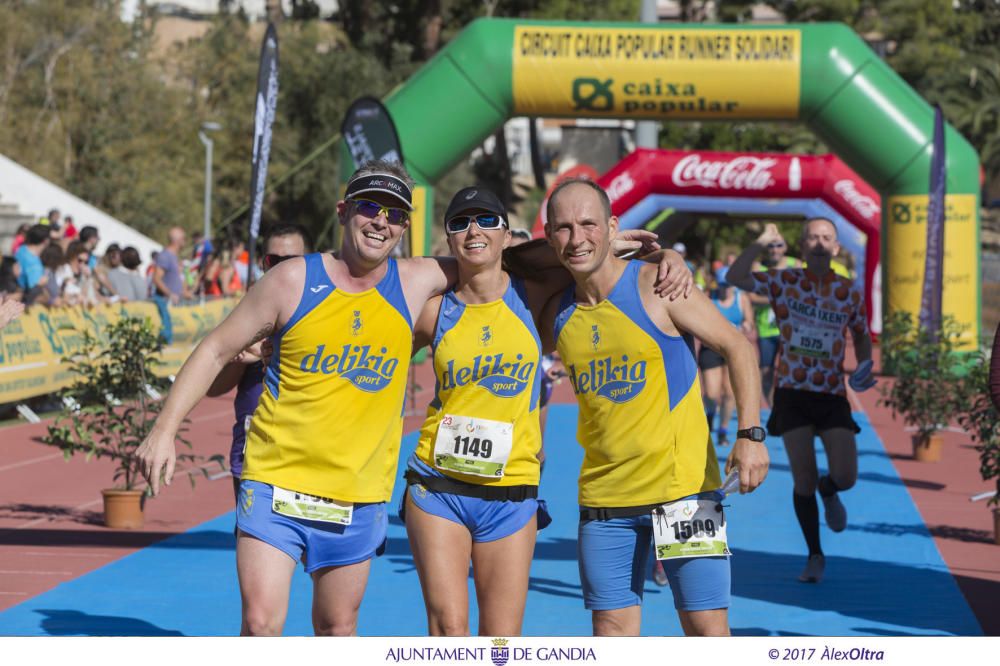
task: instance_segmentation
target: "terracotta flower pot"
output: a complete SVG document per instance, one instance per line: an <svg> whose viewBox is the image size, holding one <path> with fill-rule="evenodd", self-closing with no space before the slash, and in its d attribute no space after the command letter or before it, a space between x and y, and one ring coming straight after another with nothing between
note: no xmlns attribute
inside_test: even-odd
<svg viewBox="0 0 1000 666"><path fill-rule="evenodd" d="M943 439L940 433L935 432L928 435L923 436L916 434L912 436L914 459L921 462L938 462L941 457L941 452L943 443Z"/></svg>
<svg viewBox="0 0 1000 666"><path fill-rule="evenodd" d="M143 502L144 491L138 490L104 489L102 493L104 502L105 525L110 528L121 529L141 529L144 525Z"/></svg>

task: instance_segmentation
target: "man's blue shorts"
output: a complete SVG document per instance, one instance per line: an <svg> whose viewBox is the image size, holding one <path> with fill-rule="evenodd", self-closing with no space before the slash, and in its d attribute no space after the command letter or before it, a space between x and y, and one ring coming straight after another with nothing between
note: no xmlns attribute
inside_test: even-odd
<svg viewBox="0 0 1000 666"><path fill-rule="evenodd" d="M650 513L634 517L581 521L578 530L578 556L580 575L586 608L590 610L612 610L642 604L647 558L651 551L652 519ZM731 592L731 575L729 558L724 556L664 560L663 564L674 599L675 609L687 611L696 611L729 608Z"/></svg>
<svg viewBox="0 0 1000 666"><path fill-rule="evenodd" d="M302 561L306 572L310 573L326 567L347 565L365 561L383 553L385 548L387 529L387 514L384 503L355 504L351 525L345 525L295 518L276 513L272 509L272 488L270 484L244 479L240 485L240 492L237 504L237 526L239 530L280 550L296 561Z"/></svg>
<svg viewBox="0 0 1000 666"><path fill-rule="evenodd" d="M778 351L780 340L780 335L769 337L758 337L759 361L759 368L769 368L774 366L776 356Z"/></svg>
<svg viewBox="0 0 1000 666"><path fill-rule="evenodd" d="M490 500L449 493L435 492L421 485L410 484L406 490L414 504L424 512L446 519L464 526L468 529L474 542L479 543L494 541L507 537L521 530L539 511L539 500L533 498L519 501ZM423 476L438 476L442 475L414 455L408 460L408 466Z"/></svg>

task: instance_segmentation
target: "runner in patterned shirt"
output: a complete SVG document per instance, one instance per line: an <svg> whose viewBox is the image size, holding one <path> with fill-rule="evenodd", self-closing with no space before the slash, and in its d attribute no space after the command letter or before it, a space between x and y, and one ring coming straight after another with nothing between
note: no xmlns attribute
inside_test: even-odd
<svg viewBox="0 0 1000 666"><path fill-rule="evenodd" d="M773 402L775 364L780 338L780 331L768 296L749 293L749 298L753 306L758 337L759 364L762 384L762 395L766 397L769 407ZM754 264L753 272L763 272L773 269L799 268L803 265L797 258L786 256L787 246L784 238L779 234L778 238L770 241L761 255L760 260Z"/></svg>
<svg viewBox="0 0 1000 666"><path fill-rule="evenodd" d="M807 267L751 273L752 262L763 249L782 238L776 226L769 223L756 242L741 253L728 272L729 283L769 298L781 332L774 400L767 425L770 436L782 436L789 458L794 481L793 500L795 512L809 550L807 565L798 580L817 584L822 578L826 562L820 545L818 507L815 495L817 488L823 501L827 525L836 533L846 529L847 513L837 493L851 488L857 480L857 453L855 435L860 429L852 418L844 384L845 331L850 328L858 365L847 381L853 390L861 392L876 384L871 374L871 344L861 289L849 279L833 273L830 261L840 250L835 226L823 217L806 221L801 245ZM819 436L826 452L829 474L818 477L814 444L815 435Z"/></svg>

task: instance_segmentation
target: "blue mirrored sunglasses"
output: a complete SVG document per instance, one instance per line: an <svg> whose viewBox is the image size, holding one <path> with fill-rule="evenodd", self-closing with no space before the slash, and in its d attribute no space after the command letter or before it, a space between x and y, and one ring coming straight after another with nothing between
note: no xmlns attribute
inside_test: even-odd
<svg viewBox="0 0 1000 666"><path fill-rule="evenodd" d="M400 226L406 225L409 219L410 212L402 208L389 207L367 199L353 199L357 212L367 218L373 219L383 212L389 224Z"/></svg>
<svg viewBox="0 0 1000 666"><path fill-rule="evenodd" d="M484 214L473 215L460 215L447 220L445 226L447 234L454 234L463 232L468 230L472 222L475 222L478 228L482 230L494 230L502 227L507 224L501 216L494 214Z"/></svg>

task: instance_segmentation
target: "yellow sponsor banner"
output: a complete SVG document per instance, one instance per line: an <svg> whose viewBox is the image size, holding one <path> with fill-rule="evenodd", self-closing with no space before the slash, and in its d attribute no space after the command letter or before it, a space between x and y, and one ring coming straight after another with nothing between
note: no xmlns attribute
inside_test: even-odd
<svg viewBox="0 0 1000 666"><path fill-rule="evenodd" d="M515 115L638 118L729 119L743 118L792 119L798 118L802 40L799 29L751 30L731 29L709 30L654 28L604 28L533 26L518 26L515 31L513 54L513 91Z"/></svg>
<svg viewBox="0 0 1000 666"><path fill-rule="evenodd" d="M954 317L963 328L962 347L966 350L976 350L979 341L978 292L979 259L977 241L977 200L974 194L946 195L943 277L942 313ZM882 207L888 216L887 233L884 242L887 263L884 280L888 302L892 309L901 309L919 315L925 269L928 195L895 195L887 198Z"/></svg>
<svg viewBox="0 0 1000 666"><path fill-rule="evenodd" d="M410 256L426 256L427 237L431 232L433 221L433 209L428 207L428 186L418 184L413 188L412 195L413 210L411 214L411 224L408 230L410 247Z"/></svg>
<svg viewBox="0 0 1000 666"><path fill-rule="evenodd" d="M124 311L136 316L146 316L158 330L160 319L156 306L149 301L120 305L107 305L90 308L35 308L0 331L0 403L15 402L56 391L72 382L73 376L62 359L77 352L82 347L85 331L97 336L109 324L117 320ZM218 324L235 307L236 299L219 299L200 305L170 307L175 334L173 343L165 348L161 358L163 364L157 368L157 374L164 375L176 373L198 341Z"/></svg>
<svg viewBox="0 0 1000 666"><path fill-rule="evenodd" d="M173 339L170 345L166 345L161 356L162 365L158 367L157 372L162 375L177 373L197 343L219 324L236 305L237 299L218 299L205 302L205 305L171 307L170 311L173 327ZM154 321L160 321L154 305L153 310Z"/></svg>

